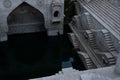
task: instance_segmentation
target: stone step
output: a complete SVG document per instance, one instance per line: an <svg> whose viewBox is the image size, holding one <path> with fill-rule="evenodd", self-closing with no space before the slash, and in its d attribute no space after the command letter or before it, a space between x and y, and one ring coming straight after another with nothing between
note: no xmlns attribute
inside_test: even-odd
<svg viewBox="0 0 120 80"><path fill-rule="evenodd" d="M119 29L120 23L119 24L120 20L120 13L119 15L120 11L120 10L116 8L112 5L108 3L106 2L108 1L102 0L96 0L92 1L89 3L88 4L81 1L78 2L94 17L99 21L97 22L99 22L107 29L118 39L120 40L120 27ZM106 14L108 12L111 14Z"/></svg>

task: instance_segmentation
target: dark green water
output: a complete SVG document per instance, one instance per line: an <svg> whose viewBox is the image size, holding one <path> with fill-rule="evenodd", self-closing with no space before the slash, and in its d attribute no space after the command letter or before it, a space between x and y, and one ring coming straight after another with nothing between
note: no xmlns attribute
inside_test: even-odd
<svg viewBox="0 0 120 80"><path fill-rule="evenodd" d="M63 61L68 59L71 55L70 55L72 52L72 46L66 37L66 35L52 37L48 37L45 33L44 31L43 33L39 33L25 34L15 35L9 36L8 41L9 42L4 42L0 43L0 54L1 56L0 61L1 65L0 77L6 77L6 76L11 78L15 77L22 78L28 78L39 77L46 76L54 74L60 70L61 70Z"/></svg>
<svg viewBox="0 0 120 80"><path fill-rule="evenodd" d="M55 74L63 68L69 67L73 66L74 68L79 69L84 69L83 66L83 64L77 60L76 59L75 55L72 55L73 48L66 34L60 36L48 37L45 31L40 33L20 34L14 35L9 36L7 42L1 42L0 45L0 80L6 80L5 78L7 78L7 80L14 79L15 80L21 80L33 78L47 76ZM72 60L73 65L70 63L72 62L67 62L70 58L74 60Z"/></svg>

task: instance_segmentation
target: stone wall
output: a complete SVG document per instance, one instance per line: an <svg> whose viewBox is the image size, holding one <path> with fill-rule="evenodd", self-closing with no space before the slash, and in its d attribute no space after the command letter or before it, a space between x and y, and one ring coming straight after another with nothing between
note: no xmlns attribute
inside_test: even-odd
<svg viewBox="0 0 120 80"><path fill-rule="evenodd" d="M43 15L43 17L41 17L42 20L39 19L38 21L41 22L41 20L44 25L42 25L47 31L49 36L50 35L51 36L52 35L53 36L53 35L57 35L59 33L61 34L63 33L63 19L64 19L64 0L2 0L0 1L0 11L1 13L0 13L0 41L4 41L7 40L7 35L8 35L8 32L10 32L10 33L17 33L15 30L17 29L18 33L24 33L24 32L35 32L35 31L33 31L33 30L37 30L38 32L39 30L37 30L38 29L38 27L35 27L36 29L32 28L30 30L32 30L32 31L29 31L29 29L26 30L26 31L23 31L23 30L19 31L20 28L18 29L17 27L16 29L14 28L15 30L11 30L9 31L9 27L11 26L11 23L15 22L14 23L16 23L16 19L14 20L12 19L12 20L10 20L10 17L13 17L14 16L15 19L15 15L14 15L14 12L21 12L24 13L25 9L28 10L28 13L25 13L28 14L26 17L28 19L32 16L36 15L37 16L37 14L33 12L33 11L38 11L40 13L39 15ZM23 23L26 23L26 21L24 21L25 20L25 17L22 16L22 14L19 15L19 14L15 14L20 17L19 18L21 18L21 19L18 19L18 22L23 21ZM21 7L23 6L24 7L25 6L24 3L25 3L26 5L29 6L28 8L31 8L31 9L29 9L29 10L27 8L23 8L23 11L15 11L15 10L19 10L22 9L22 8L20 8L20 5ZM30 12L33 14L30 17L27 17L27 16L30 15ZM34 22L34 19L32 18L31 19L33 19L33 20L30 21ZM24 24L21 24L21 25L24 25ZM14 31L14 32L11 32L11 31ZM57 12L57 14L55 12ZM44 18L44 20L42 18ZM13 22L10 22L13 21ZM32 11L31 10L32 9ZM12 15L10 16L10 15ZM18 9L17 9L18 8ZM13 14L12 14L13 13ZM25 15L25 14L24 15ZM44 23L43 22L44 22ZM19 26L19 25L18 25ZM23 27L23 26L22 26ZM11 28L12 29L12 28ZM23 28L24 29L24 28ZM41 28L40 28L41 29ZM28 31L27 30L28 30ZM23 32L22 31L23 31Z"/></svg>

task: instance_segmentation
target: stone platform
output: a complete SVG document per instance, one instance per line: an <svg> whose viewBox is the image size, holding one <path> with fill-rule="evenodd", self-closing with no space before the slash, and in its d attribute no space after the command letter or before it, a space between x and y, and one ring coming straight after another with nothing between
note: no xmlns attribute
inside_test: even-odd
<svg viewBox="0 0 120 80"><path fill-rule="evenodd" d="M114 72L114 70L115 66L110 66L112 67L101 68L97 69L93 69L84 71L80 71L70 68L63 69L61 72L55 75L47 77L32 79L29 80L120 80L120 76Z"/></svg>

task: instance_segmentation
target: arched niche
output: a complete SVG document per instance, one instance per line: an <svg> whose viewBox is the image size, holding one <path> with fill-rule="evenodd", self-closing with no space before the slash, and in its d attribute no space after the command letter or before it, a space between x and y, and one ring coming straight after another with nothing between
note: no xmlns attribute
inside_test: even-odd
<svg viewBox="0 0 120 80"><path fill-rule="evenodd" d="M7 18L8 28L8 34L12 34L23 33L28 33L37 32L46 31L45 24L44 15L38 10L27 3L25 2L24 2L17 7L9 14Z"/></svg>

